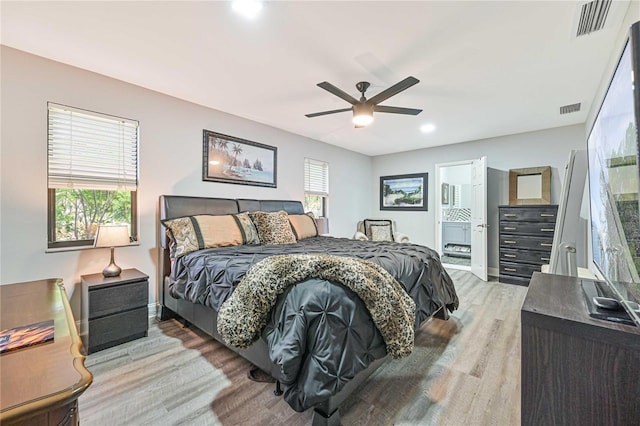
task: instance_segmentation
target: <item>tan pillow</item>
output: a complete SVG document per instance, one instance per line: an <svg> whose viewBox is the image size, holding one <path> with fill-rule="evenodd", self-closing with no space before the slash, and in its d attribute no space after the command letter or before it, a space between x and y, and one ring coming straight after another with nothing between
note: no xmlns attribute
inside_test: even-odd
<svg viewBox="0 0 640 426"><path fill-rule="evenodd" d="M169 231L175 243L175 247L171 254L176 258L200 249L240 245L243 243L243 235L233 215L199 215L178 218L162 221Z"/></svg>
<svg viewBox="0 0 640 426"><path fill-rule="evenodd" d="M304 214L289 215L288 217L293 231L297 240L301 240L307 238L318 236L318 232L313 213L308 213Z"/></svg>
<svg viewBox="0 0 640 426"><path fill-rule="evenodd" d="M273 244L287 244L296 243L296 238L293 232L288 218L288 214L284 211L270 213L266 212L258 212L250 213L250 216L257 229L261 245L262 244L268 245Z"/></svg>

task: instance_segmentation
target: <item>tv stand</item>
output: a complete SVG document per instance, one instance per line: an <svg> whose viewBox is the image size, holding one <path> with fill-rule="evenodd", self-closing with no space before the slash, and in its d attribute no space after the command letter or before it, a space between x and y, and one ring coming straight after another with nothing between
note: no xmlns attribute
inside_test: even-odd
<svg viewBox="0 0 640 426"><path fill-rule="evenodd" d="M521 425L557 424L570 425L599 424L640 424L640 328L590 317L586 306L580 278L547 274L536 272L532 277L521 312L522 336L521 361Z"/></svg>

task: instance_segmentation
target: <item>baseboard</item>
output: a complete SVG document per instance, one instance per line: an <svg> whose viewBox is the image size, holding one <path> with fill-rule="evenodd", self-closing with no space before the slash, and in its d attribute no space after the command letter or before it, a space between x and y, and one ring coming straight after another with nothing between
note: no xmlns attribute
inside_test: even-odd
<svg viewBox="0 0 640 426"><path fill-rule="evenodd" d="M156 303L151 303L149 304L148 305L148 314L149 318L155 318L156 314L158 310L158 304Z"/></svg>
<svg viewBox="0 0 640 426"><path fill-rule="evenodd" d="M499 268L493 267L488 267L488 275L497 278L499 275Z"/></svg>

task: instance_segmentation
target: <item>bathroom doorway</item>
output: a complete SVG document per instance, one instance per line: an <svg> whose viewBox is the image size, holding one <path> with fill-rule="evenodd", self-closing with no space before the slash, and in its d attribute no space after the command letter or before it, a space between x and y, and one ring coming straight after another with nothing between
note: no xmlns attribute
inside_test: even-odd
<svg viewBox="0 0 640 426"><path fill-rule="evenodd" d="M483 280L487 280L486 219L486 157L480 159L439 164L436 165L436 238L437 249L445 266L456 269L470 270Z"/></svg>

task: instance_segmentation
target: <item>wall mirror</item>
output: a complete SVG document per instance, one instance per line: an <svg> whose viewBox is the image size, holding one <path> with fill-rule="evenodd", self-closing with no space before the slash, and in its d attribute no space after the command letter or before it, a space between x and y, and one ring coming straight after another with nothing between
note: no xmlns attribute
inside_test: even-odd
<svg viewBox="0 0 640 426"><path fill-rule="evenodd" d="M538 204L551 204L551 166L516 169L509 170L509 205L515 205Z"/></svg>

